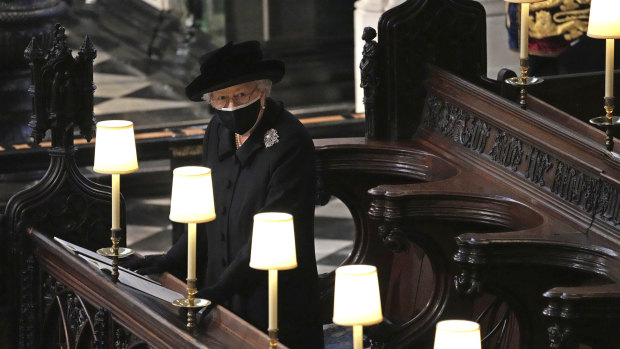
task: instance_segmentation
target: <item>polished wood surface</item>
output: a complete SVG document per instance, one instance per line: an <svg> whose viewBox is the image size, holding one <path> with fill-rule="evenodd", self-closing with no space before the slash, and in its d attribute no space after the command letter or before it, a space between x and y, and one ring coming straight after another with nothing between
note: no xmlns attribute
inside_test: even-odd
<svg viewBox="0 0 620 349"><path fill-rule="evenodd" d="M108 310L114 323L126 330L150 347L157 348L239 348L267 348L269 340L267 336L224 308L216 306L203 318L194 332L189 332L185 327L185 317L179 315L179 309L168 302L152 297L130 287L112 281L108 275L93 267L84 260L72 254L46 236L36 231L30 231L31 236L36 246L36 255L43 270L91 306ZM181 292L185 292L181 281L167 274L161 280L163 285ZM286 347L280 344L281 349Z"/></svg>
<svg viewBox="0 0 620 349"><path fill-rule="evenodd" d="M336 195L350 209L355 227L354 246L344 264L364 263L377 266L385 321L364 329L373 348L432 348L435 324L442 319L469 319L481 323L484 348L614 348L620 345L617 333L620 323L620 161L618 154L604 149L604 133L567 113L559 106L529 94L525 110L518 105L501 79L495 82L481 76L485 71L484 12L479 4L465 0L411 0L385 13L380 20L376 50L376 81L373 110L366 124L376 128L366 138L316 139L319 204ZM106 275L80 262L49 240L54 229L33 235L37 253L14 269L21 277L20 309L32 323L47 309L56 309L41 294L47 284L37 277L42 269L89 303L91 313L130 330L123 340L184 347L210 343L214 347L258 347L266 341L224 309L215 307L210 313L206 331L193 336L183 330L184 321L171 306L107 280ZM332 322L334 272L321 275L324 322ZM146 146L167 150L170 139L155 139ZM182 292L182 282L164 276L163 282ZM15 250L30 252L33 245L21 238ZM93 321L93 333L101 333L102 321ZM58 302L76 304L75 298L58 298ZM168 331L174 335L158 337L159 331ZM25 341L24 347L35 346Z"/></svg>
<svg viewBox="0 0 620 349"><path fill-rule="evenodd" d="M432 347L435 322L441 319L464 318L481 322L486 347L541 348L563 341L557 333L570 333L584 343L593 345L592 333L602 334L597 343L619 345L609 330L620 323L616 309L620 294L620 234L618 227L620 216L620 161L598 141L603 132L585 127L580 121L531 96L531 109L523 110L515 103L439 68L428 66L426 84L427 95L420 128L413 139L396 141L361 138L315 140L323 192L338 196L351 211L356 227L355 246L345 263L366 263L378 266L385 322L366 331L375 342L388 347ZM580 326L585 319L598 325L598 331L584 335L591 326Z"/></svg>

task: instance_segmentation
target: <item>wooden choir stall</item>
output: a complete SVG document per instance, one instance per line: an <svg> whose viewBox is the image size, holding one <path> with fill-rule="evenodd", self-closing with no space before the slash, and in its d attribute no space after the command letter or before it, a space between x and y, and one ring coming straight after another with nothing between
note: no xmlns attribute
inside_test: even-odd
<svg viewBox="0 0 620 349"><path fill-rule="evenodd" d="M483 348L620 348L620 159L617 140L613 139L614 152L605 147L606 132L587 123L588 118L603 115L603 74L599 73L552 77L548 92L543 81L526 96L526 109L519 105L519 89L504 82L516 73L503 69L496 80L486 77L486 17L482 5L473 1L437 0L429 1L409 1L384 13L379 22L377 41L371 27L364 32L364 56L360 64L365 97L367 134L365 138L316 140L323 191L339 197L352 212L356 227L355 246L345 262L377 265L385 322L365 330L372 348L432 348L436 322L447 319L467 319L481 324ZM581 115L570 115L564 110L581 111ZM588 92L583 89L580 81L588 81Z"/></svg>
<svg viewBox="0 0 620 349"><path fill-rule="evenodd" d="M68 46L64 28L56 24L52 46L42 49L34 38L24 53L31 64L32 76L33 115L30 124L34 141L39 144L47 131L51 131L51 146L44 150L49 154L49 166L43 177L33 185L20 191L11 197L1 218L3 239L1 269L3 279L0 327L0 343L3 348L263 348L269 345L268 336L221 306L212 306L198 316L199 321L193 330L187 330L188 314L172 304L172 300L187 297L184 283L166 273L157 282L122 270L117 282L111 276L110 260L92 252L111 245L110 237L112 196L110 188L87 179L78 168L76 156L80 151L74 141L74 127L89 142L94 135L93 100L94 89L92 67L97 51L87 36L74 58ZM121 200L121 229L125 231L126 223L124 201ZM125 245L124 233L120 245Z"/></svg>
<svg viewBox="0 0 620 349"><path fill-rule="evenodd" d="M486 14L481 4L467 0L410 0L384 13L376 29L366 28L364 54L361 65L366 111L366 137L315 139L319 178L317 204L325 204L331 195L341 199L350 210L355 224L354 248L343 264L369 264L377 266L382 302L384 322L363 329L367 348L432 348L437 321L448 319L476 320L481 326L483 348L556 348L587 349L620 348L620 160L617 139L611 152L604 146L605 132L566 112L581 98L581 110L593 117L602 113L603 79L599 73L583 77L592 83L595 100L580 91L574 76L552 78L550 86L563 86L564 99L546 90L544 82L529 92L525 109L518 104L518 91L503 81L517 74L503 69L496 80L486 77ZM4 290L3 307L13 305L9 325L17 348L54 346L84 348L164 348L168 347L267 348L268 338L223 308L215 307L203 321L198 335L185 331L183 318L168 304L109 280L108 276L58 245L52 235L93 250L109 243L110 188L88 182L75 170L73 140L37 111L34 126L57 131L49 170L39 185L15 195L8 203L1 228L4 239L2 268L9 287ZM332 322L334 272L321 275L324 323ZM88 138L93 102L72 115L57 104L58 115L66 115ZM87 68L95 53L86 41L77 63ZM92 79L73 91L84 94ZM48 69L61 69L62 65L48 65ZM48 109L35 105L35 111Z"/></svg>

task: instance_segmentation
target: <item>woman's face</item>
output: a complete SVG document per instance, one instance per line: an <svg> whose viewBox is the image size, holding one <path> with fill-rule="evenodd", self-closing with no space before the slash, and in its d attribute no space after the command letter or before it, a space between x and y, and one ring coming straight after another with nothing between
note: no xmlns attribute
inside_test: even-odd
<svg viewBox="0 0 620 349"><path fill-rule="evenodd" d="M226 108L230 108L248 103L251 100L255 99L257 95L261 93L256 82L252 81L232 86L212 92L210 100L210 105L216 109Z"/></svg>

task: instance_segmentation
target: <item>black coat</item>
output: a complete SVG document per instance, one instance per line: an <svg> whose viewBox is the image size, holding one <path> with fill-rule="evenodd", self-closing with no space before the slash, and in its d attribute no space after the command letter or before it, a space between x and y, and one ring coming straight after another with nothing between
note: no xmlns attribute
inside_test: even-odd
<svg viewBox="0 0 620 349"><path fill-rule="evenodd" d="M268 272L249 268L253 215L260 212L284 212L292 214L294 222L298 268L278 272L278 322L280 341L292 348L323 348L323 338L320 314L318 282L314 243L314 213L316 178L314 145L306 129L294 116L273 100L267 99L265 112L256 129L240 148L236 149L233 134L215 116L211 121L205 134L203 146L203 165L212 169L216 220L198 226L197 272L199 295L220 303L262 331L266 331L268 326ZM184 234L168 253L178 266L186 266L187 240ZM277 139L276 143L269 146L268 141Z"/></svg>

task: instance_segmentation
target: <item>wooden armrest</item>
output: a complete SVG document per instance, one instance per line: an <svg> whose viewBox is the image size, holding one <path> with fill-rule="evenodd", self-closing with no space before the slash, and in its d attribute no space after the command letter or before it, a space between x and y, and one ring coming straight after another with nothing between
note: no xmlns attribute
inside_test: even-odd
<svg viewBox="0 0 620 349"><path fill-rule="evenodd" d="M550 299L555 298L571 301L571 300L578 301L585 301L593 299L616 299L620 303L620 284L614 283L615 284L592 285L573 287L555 287L545 292L543 296Z"/></svg>

